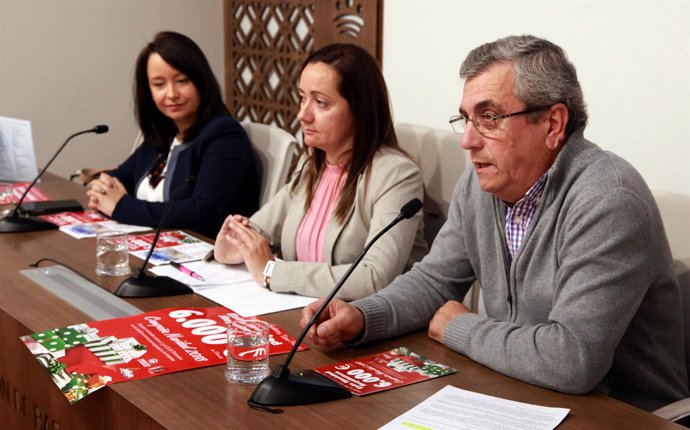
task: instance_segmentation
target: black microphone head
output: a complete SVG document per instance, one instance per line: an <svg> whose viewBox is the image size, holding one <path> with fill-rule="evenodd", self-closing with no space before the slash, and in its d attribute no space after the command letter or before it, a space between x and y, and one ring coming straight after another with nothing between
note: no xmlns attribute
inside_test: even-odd
<svg viewBox="0 0 690 430"><path fill-rule="evenodd" d="M405 204L401 209L400 214L403 219L408 219L415 215L422 207L423 205L420 199L414 198Z"/></svg>
<svg viewBox="0 0 690 430"><path fill-rule="evenodd" d="M105 133L109 131L109 127L106 125L98 125L94 127L93 130L96 134L100 134Z"/></svg>

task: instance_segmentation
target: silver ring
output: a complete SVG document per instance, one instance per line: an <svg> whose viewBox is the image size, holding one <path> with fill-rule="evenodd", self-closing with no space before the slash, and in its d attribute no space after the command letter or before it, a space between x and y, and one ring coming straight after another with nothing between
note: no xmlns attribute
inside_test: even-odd
<svg viewBox="0 0 690 430"><path fill-rule="evenodd" d="M103 187L102 186L99 190L100 194L106 194L106 189Z"/></svg>

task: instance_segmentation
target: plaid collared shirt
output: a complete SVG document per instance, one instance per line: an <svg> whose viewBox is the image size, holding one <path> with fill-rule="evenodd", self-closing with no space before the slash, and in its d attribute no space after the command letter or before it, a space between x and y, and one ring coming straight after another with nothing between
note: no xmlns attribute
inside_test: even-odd
<svg viewBox="0 0 690 430"><path fill-rule="evenodd" d="M507 210L506 216L505 229L506 236L511 259L514 257L523 241L530 224L540 204L548 173L544 173L527 192L524 197Z"/></svg>

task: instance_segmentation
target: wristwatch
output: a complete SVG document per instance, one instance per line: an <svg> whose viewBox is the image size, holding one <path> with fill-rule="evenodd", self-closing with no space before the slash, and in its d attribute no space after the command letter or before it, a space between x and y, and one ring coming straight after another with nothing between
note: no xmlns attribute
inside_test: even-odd
<svg viewBox="0 0 690 430"><path fill-rule="evenodd" d="M266 264L263 270L263 286L268 289L270 290L270 282L275 264L275 260L269 260Z"/></svg>

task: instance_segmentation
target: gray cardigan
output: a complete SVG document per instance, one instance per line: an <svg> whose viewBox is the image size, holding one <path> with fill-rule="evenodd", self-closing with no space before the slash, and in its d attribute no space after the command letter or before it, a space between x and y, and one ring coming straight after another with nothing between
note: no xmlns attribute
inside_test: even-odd
<svg viewBox="0 0 690 430"><path fill-rule="evenodd" d="M413 198L423 199L423 185L421 173L417 165L400 151L383 146L374 156L370 170L358 178L357 188L353 207L342 224L332 218L327 228L324 246L325 263L296 262L296 235L305 214L304 205L306 194L304 180L293 193L291 183L284 187L249 220L267 235L272 245L279 250L279 256L284 260L275 262L271 283L271 290L279 292L291 292L316 297L328 294L364 248L365 244L398 215L402 206ZM422 212L412 218L401 222L374 244L338 294L339 299L350 300L365 297L385 287L398 275L421 259L429 251L423 237Z"/></svg>
<svg viewBox="0 0 690 430"><path fill-rule="evenodd" d="M504 231L506 206L491 195L480 190L476 174L470 169L456 186L447 221L439 233L428 256L378 294L354 303L365 313L366 325L363 342L425 328L437 309L448 300L461 300L474 280L480 280L488 317L468 313L454 318L445 329L444 343L450 348L501 373L537 385L569 393L587 393L595 387L622 401L650 410L689 395L681 334L682 329L679 286L673 271L671 254L655 201L640 175L627 162L586 140L580 130L570 137L549 172L541 205L515 258L510 262Z"/></svg>

